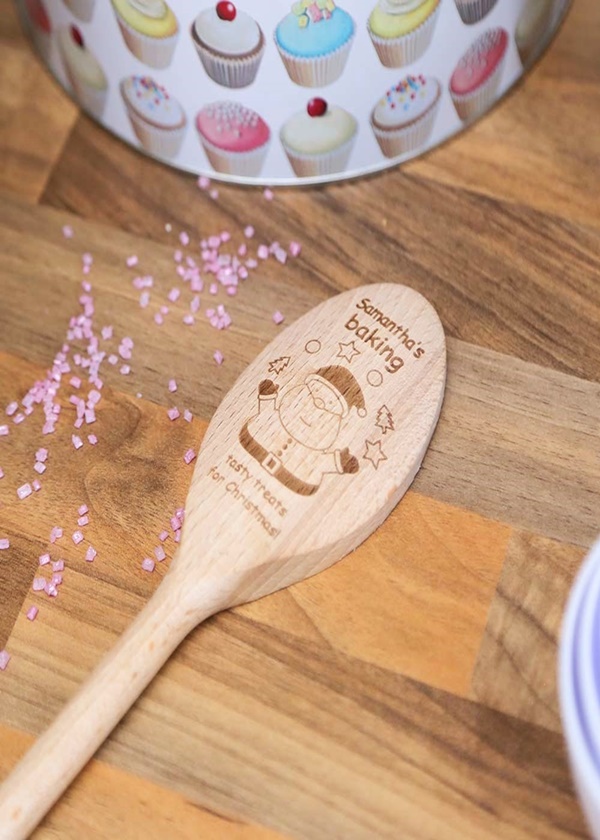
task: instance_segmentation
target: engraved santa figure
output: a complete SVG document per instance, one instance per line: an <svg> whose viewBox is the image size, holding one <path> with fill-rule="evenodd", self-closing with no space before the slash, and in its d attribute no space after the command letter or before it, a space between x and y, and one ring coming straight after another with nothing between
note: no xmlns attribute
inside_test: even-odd
<svg viewBox="0 0 600 840"><path fill-rule="evenodd" d="M364 397L359 384L351 372L344 367L335 365L321 368L307 375L301 384L284 389L280 395L280 387L270 380L262 380L258 390L258 413L247 422L240 433L240 442L249 454L258 461L265 470L293 492L308 496L317 491L325 474L351 474L359 471L358 459L345 448L334 448L343 423L354 408L360 417L366 416Z"/></svg>

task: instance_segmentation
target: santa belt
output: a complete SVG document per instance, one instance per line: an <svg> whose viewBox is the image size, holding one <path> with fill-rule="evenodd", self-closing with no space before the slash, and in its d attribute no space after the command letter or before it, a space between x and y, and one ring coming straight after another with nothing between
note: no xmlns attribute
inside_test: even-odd
<svg viewBox="0 0 600 840"><path fill-rule="evenodd" d="M307 483L295 476L284 467L278 457L267 450L252 437L247 424L245 424L240 433L239 438L241 444L248 453L260 463L267 472L295 493L306 496L310 496L318 490L318 486Z"/></svg>

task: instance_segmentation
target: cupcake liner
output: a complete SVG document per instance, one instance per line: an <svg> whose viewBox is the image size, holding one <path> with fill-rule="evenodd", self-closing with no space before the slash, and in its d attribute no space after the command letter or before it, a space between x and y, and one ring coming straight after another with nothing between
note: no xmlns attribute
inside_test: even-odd
<svg viewBox="0 0 600 840"><path fill-rule="evenodd" d="M256 77L266 45L264 36L261 30L261 39L257 51L253 54L245 57L216 55L213 51L203 45L193 38L195 47L206 72L216 83L228 88L242 88L251 84Z"/></svg>
<svg viewBox="0 0 600 840"><path fill-rule="evenodd" d="M451 97L459 117L464 121L469 121L474 119L482 114L491 107L497 97L497 93L505 61L506 53L499 62L496 68L489 78L475 90L467 94L455 94L450 90Z"/></svg>
<svg viewBox="0 0 600 840"><path fill-rule="evenodd" d="M398 68L414 63L423 55L430 45L441 5L440 2L425 21L410 33L394 38L383 38L374 34L367 25L371 40L377 52L381 64L387 67Z"/></svg>
<svg viewBox="0 0 600 840"><path fill-rule="evenodd" d="M378 128L371 119L371 126L381 150L385 157L392 158L411 153L426 144L430 137L441 102L441 92L437 99L425 114L408 125L392 130L385 130Z"/></svg>
<svg viewBox="0 0 600 840"><path fill-rule="evenodd" d="M84 22L88 22L91 21L93 15L95 4L95 0L64 0L65 4L77 18Z"/></svg>
<svg viewBox="0 0 600 840"><path fill-rule="evenodd" d="M171 62L179 34L178 30L174 35L159 38L147 36L130 26L120 15L116 13L118 23L125 42L132 54L145 64L151 67L161 69L167 67Z"/></svg>
<svg viewBox="0 0 600 840"><path fill-rule="evenodd" d="M302 154L292 149L281 139L282 146L296 175L300 177L313 177L326 176L346 170L357 135L356 131L351 138L339 147L328 152L316 154Z"/></svg>
<svg viewBox="0 0 600 840"><path fill-rule="evenodd" d="M455 0L458 11L463 22L470 25L476 23L485 17L492 9L498 0L477 0L477 2L467 2L464 0Z"/></svg>
<svg viewBox="0 0 600 840"><path fill-rule="evenodd" d="M200 141L212 167L217 172L238 177L256 177L260 174L269 145L269 141L253 150L245 152L233 152L219 148L206 139L203 135L199 134Z"/></svg>
<svg viewBox="0 0 600 840"><path fill-rule="evenodd" d="M133 130L143 148L153 156L170 159L176 157L180 150L187 127L186 122L176 128L167 128L155 126L142 118L125 102L127 112Z"/></svg>
<svg viewBox="0 0 600 840"><path fill-rule="evenodd" d="M282 48L276 40L276 45L291 80L297 84L306 87L322 87L330 84L337 80L342 74L355 36L354 32L347 42L335 50L324 55L309 58L294 56Z"/></svg>

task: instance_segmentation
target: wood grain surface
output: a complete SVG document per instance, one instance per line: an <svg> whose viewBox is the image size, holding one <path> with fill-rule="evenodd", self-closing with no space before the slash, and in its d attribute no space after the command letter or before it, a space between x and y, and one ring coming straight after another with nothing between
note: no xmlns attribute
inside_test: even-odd
<svg viewBox="0 0 600 840"><path fill-rule="evenodd" d="M20 503L14 489L32 476L33 453L43 439L34 416L0 440L0 534L12 543L0 559L0 643L13 657L0 676L0 777L5 776L155 591L174 549L166 540L167 559L150 576L139 568L174 509L184 503L191 475L180 454L200 440L217 405L236 377L279 330L270 317L278 308L289 322L338 291L378 281L407 283L425 295L438 310L448 337L448 386L440 421L417 481L381 529L352 555L313 579L211 619L189 637L33 837L38 838L313 838L439 840L586 838L586 831L568 772L556 696L556 655L562 610L573 579L600 522L600 282L600 144L595 126L600 108L600 7L595 0L576 0L561 31L538 65L486 119L427 156L377 177L322 188L277 190L271 203L258 190L221 185L215 202L188 177L137 154L82 115L45 72L22 35L9 0L0 0L0 253L0 407L19 397L48 370L79 304L82 252L92 252L96 320L135 340L131 376L108 368L96 425L100 444L77 453L71 445L71 423L58 424L41 492ZM251 221L259 242L300 240L303 253L284 267L268 259L227 303L233 326L219 333L202 321L186 332L174 317L157 329L149 312L141 309L124 259L135 252L163 298L175 282L173 252L181 229L196 239L228 229L236 246ZM59 543L66 565L60 596L52 601L30 587L53 525L76 528L76 508L84 501L91 510L86 536L99 552L92 564L68 538ZM165 409L174 403L194 412L193 423L170 422ZM35 622L24 615L32 603L41 609ZM167 391L171 375L180 383L176 396ZM215 348L226 357L220 368L211 358ZM69 241L60 233L64 223L75 229Z"/></svg>

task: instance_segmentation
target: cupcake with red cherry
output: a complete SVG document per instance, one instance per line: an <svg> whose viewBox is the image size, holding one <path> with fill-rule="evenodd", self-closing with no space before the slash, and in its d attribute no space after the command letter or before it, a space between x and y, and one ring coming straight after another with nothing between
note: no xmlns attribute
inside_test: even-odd
<svg viewBox="0 0 600 840"><path fill-rule="evenodd" d="M67 78L75 96L81 106L93 116L98 118L102 116L106 102L108 87L107 78L102 67L97 59L86 45L83 35L77 26L72 25L58 30L57 35L57 43Z"/></svg>
<svg viewBox="0 0 600 840"><path fill-rule="evenodd" d="M280 132L280 141L294 171L298 177L315 178L345 171L357 136L358 124L355 118L340 106L330 106L323 98L317 97L309 101L306 108L290 117L283 125Z"/></svg>
<svg viewBox="0 0 600 840"><path fill-rule="evenodd" d="M200 12L192 24L191 33L193 41L201 61L209 77L219 84L229 88L241 88L250 85L256 77L266 44L264 34L257 22L249 15L227 0L221 0L214 5Z"/></svg>
<svg viewBox="0 0 600 840"><path fill-rule="evenodd" d="M52 46L52 28L49 16L43 0L25 0L23 6L26 14L26 18L34 44L46 64L50 62Z"/></svg>
<svg viewBox="0 0 600 840"><path fill-rule="evenodd" d="M395 85L389 88L376 104L371 114L371 126L381 150L386 157L391 158L411 153L425 145L431 135L436 117L440 106L442 89L437 78L421 75L407 75Z"/></svg>

